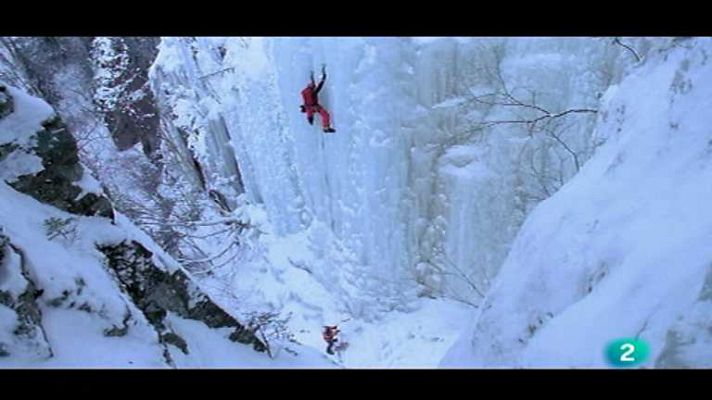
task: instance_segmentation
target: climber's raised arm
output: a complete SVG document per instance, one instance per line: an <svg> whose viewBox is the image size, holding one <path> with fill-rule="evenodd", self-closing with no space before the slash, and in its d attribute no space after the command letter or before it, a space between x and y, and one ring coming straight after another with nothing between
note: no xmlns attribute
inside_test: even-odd
<svg viewBox="0 0 712 400"><path fill-rule="evenodd" d="M321 89L326 79L325 65L322 65L322 76L320 81L318 85L316 86L315 93L318 93Z"/></svg>

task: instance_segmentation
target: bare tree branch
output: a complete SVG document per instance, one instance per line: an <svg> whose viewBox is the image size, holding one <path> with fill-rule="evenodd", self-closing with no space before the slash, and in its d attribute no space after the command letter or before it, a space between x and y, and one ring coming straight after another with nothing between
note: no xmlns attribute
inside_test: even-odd
<svg viewBox="0 0 712 400"><path fill-rule="evenodd" d="M204 259L178 259L179 262L203 263L208 263L218 259L219 258L225 254L236 245L239 243L236 241L231 241L228 246L217 254Z"/></svg>
<svg viewBox="0 0 712 400"><path fill-rule="evenodd" d="M224 69L223 69L200 77L199 79L204 79L220 74L224 72L231 71L231 72L234 71L234 67L229 67Z"/></svg>
<svg viewBox="0 0 712 400"><path fill-rule="evenodd" d="M562 111L561 112L553 113L546 112L546 114L535 118L530 118L503 120L497 120L483 121L482 124L489 126L501 124L523 124L528 125L530 131L533 131L536 124L542 121L558 118L574 113L597 113L597 109L581 108L575 108Z"/></svg>
<svg viewBox="0 0 712 400"><path fill-rule="evenodd" d="M461 279L474 291L482 298L486 297L482 291L481 291L477 285L466 272L463 271L458 265L451 261L447 255L443 253L442 255L445 262L456 272L450 272L444 269L442 272L443 275L448 275L455 276Z"/></svg>
<svg viewBox="0 0 712 400"><path fill-rule="evenodd" d="M635 57L637 62L641 62L641 58L638 54L632 47L625 44L621 42L620 38L617 37L613 39L613 43L618 45L624 48L630 52Z"/></svg>
<svg viewBox="0 0 712 400"><path fill-rule="evenodd" d="M575 165L576 171L577 173L580 169L580 164L578 154L564 141L561 138L553 129L548 129L546 132L547 135L555 140L559 144L571 155Z"/></svg>

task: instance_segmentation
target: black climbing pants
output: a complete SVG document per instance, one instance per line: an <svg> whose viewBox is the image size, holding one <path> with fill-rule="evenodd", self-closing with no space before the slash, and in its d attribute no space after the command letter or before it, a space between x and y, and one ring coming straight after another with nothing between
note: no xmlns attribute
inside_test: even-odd
<svg viewBox="0 0 712 400"><path fill-rule="evenodd" d="M329 340L328 345L326 350L328 354L334 354L333 348L334 344L338 341L338 339L334 339L330 341Z"/></svg>

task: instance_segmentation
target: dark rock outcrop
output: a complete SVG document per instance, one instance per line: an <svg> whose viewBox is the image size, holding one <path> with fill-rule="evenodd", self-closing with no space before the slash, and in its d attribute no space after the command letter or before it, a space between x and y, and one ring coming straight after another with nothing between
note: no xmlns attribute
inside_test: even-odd
<svg viewBox="0 0 712 400"><path fill-rule="evenodd" d="M0 85L0 119L8 115L13 112L13 103L11 95L7 89L4 85Z"/></svg>
<svg viewBox="0 0 712 400"><path fill-rule="evenodd" d="M160 39L155 37L124 37L116 39L121 41L128 56L128 65L126 71L116 78L115 85L126 85L115 107L105 113L104 118L106 125L113 134L114 142L119 150L126 150L138 143L142 144L144 153L151 158L160 145L159 113L152 92L149 88L148 79L148 71L158 52L157 47ZM134 94L142 94L137 98Z"/></svg>
<svg viewBox="0 0 712 400"><path fill-rule="evenodd" d="M9 324L16 342L14 347L0 341L0 357L11 355L11 348L17 348L18 343L26 352L30 351L37 356L45 358L54 356L42 326L42 316L40 308L36 300L40 297L43 291L37 288L35 284L29 276L27 268L27 262L24 252L20 249L12 245L8 237L0 233L0 278L9 279L13 275L19 275L21 280L25 282L24 290L20 293L15 293L11 290L0 290L0 307L9 308L15 315L15 321L0 320L0 325ZM11 262L9 254L15 254L20 262Z"/></svg>
<svg viewBox="0 0 712 400"><path fill-rule="evenodd" d="M109 268L113 270L124 289L160 335L162 342L174 345L187 354L189 351L187 343L177 334L169 329L164 322L168 313L172 312L183 318L201 321L211 328L234 328L229 340L246 344L251 344L256 351L265 351L266 347L253 333L218 306L193 283L183 270L169 272L158 266L152 259L153 253L136 241L124 241L117 245L99 246L99 250L106 255Z"/></svg>
<svg viewBox="0 0 712 400"><path fill-rule="evenodd" d="M13 49L13 54L35 91L56 109L60 110L60 114L73 127L68 115L64 114L61 105L67 93L71 91L78 92L86 98L91 99L95 90L92 51L92 43L95 37L18 37L5 40ZM128 67L125 73L118 77L116 84L127 84L116 106L104 113L104 120L118 149L125 150L140 142L146 154L153 158L160 142L158 110L154 103L152 91L148 90L148 70L157 54L158 37L119 37L110 39L122 42L129 59ZM59 76L65 76L72 80L56 79ZM144 95L136 99L134 94L140 92ZM68 90L66 84L72 84L72 89Z"/></svg>
<svg viewBox="0 0 712 400"><path fill-rule="evenodd" d="M44 169L36 174L19 176L15 182L10 183L13 188L31 196L38 200L74 214L93 216L101 216L113 219L114 215L113 208L109 200L104 196L93 193L87 193L80 197L83 189L76 184L86 172L79 161L77 143L58 116L42 123L43 129L36 133L36 145L31 151L41 158Z"/></svg>

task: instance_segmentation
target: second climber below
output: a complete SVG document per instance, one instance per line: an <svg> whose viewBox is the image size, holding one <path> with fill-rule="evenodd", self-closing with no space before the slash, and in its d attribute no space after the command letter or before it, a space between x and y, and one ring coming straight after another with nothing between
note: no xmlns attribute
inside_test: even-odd
<svg viewBox="0 0 712 400"><path fill-rule="evenodd" d="M307 119L310 124L313 124L314 116L315 112L319 114L322 120L323 131L327 133L332 133L336 131L330 126L330 116L326 109L318 103L318 93L322 88L326 79L325 66L322 66L322 76L320 81L317 86L314 80L313 71L310 75L310 81L306 88L301 93L304 104L300 106L301 112L306 113Z"/></svg>
<svg viewBox="0 0 712 400"><path fill-rule="evenodd" d="M332 355L335 354L333 350L334 346L339 340L336 336L341 332L335 324L334 326L324 326L322 333L323 338L327 343L327 350L326 348L327 353Z"/></svg>

